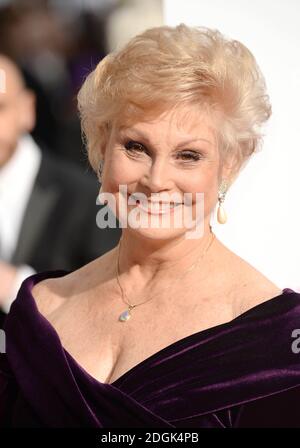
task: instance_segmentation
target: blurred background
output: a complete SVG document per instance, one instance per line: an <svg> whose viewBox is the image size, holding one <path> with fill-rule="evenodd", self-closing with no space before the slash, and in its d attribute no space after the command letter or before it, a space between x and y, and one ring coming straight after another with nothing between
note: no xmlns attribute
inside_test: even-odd
<svg viewBox="0 0 300 448"><path fill-rule="evenodd" d="M28 85L35 91L37 99L37 122L32 134L36 141L40 143L54 153L78 165L82 170L87 168L82 146L79 121L77 113L76 94L86 76L108 52L123 45L129 39L145 29L163 24L161 0L6 0L0 0L0 50L14 59L22 70Z"/></svg>

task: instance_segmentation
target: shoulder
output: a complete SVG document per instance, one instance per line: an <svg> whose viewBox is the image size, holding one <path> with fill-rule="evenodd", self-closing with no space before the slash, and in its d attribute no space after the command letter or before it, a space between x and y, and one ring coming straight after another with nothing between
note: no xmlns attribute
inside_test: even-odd
<svg viewBox="0 0 300 448"><path fill-rule="evenodd" d="M31 290L31 295L35 302L40 313L46 317L59 308L66 302L67 298L66 289L66 284L67 280L64 276L64 278L51 278L45 279L35 284Z"/></svg>
<svg viewBox="0 0 300 448"><path fill-rule="evenodd" d="M242 263L241 281L239 286L236 291L238 295L239 299L239 312L242 313L255 306L265 302L282 294L282 289L278 285L273 282L262 273L246 262Z"/></svg>
<svg viewBox="0 0 300 448"><path fill-rule="evenodd" d="M110 276L111 266L111 255L115 249L113 249L80 268L62 277L54 278L47 278L35 284L31 290L31 294L35 302L40 313L47 317L59 310L68 309L70 313L72 309L72 303L76 297L84 295L86 296L98 286L102 284L106 277Z"/></svg>
<svg viewBox="0 0 300 448"><path fill-rule="evenodd" d="M227 283L227 288L235 305L236 315L241 314L249 309L266 301L282 294L282 289L250 263L223 245L224 253L223 265L228 267L224 271L224 282Z"/></svg>

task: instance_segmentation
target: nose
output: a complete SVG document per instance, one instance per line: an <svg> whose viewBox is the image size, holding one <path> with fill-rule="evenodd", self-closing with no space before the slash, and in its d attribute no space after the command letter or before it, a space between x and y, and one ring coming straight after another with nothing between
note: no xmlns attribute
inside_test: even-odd
<svg viewBox="0 0 300 448"><path fill-rule="evenodd" d="M170 170L167 165L166 161L161 158L157 158L150 166L144 174L140 180L141 185L145 188L152 192L158 192L168 190L172 187L172 182L170 176Z"/></svg>

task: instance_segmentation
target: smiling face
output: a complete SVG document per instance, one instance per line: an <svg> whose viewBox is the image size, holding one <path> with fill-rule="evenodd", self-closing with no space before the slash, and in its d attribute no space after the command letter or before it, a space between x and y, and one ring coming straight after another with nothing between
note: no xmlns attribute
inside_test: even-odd
<svg viewBox="0 0 300 448"><path fill-rule="evenodd" d="M209 114L201 113L196 106L180 106L175 109L171 109L151 121L142 121L130 126L113 127L110 139L103 156L105 161L102 177L103 183L102 191L113 193L116 199L118 219L118 206L122 197L118 195L119 185L126 185L128 193L137 196L141 193L150 200L168 202L168 198L176 198L175 202L183 202L185 193L190 193L193 220L196 218L196 193L204 193L204 227L209 228L210 215L216 203L218 189L222 172L220 157L212 122ZM184 225L176 229L172 222L181 207L170 208L167 204L158 207L146 203L141 205L140 212L149 218L149 226L145 227L124 229L144 237L158 239L174 238L183 237L187 229ZM170 227L152 228L150 219L164 219L166 213L170 215ZM128 205L128 213L132 209L137 205Z"/></svg>

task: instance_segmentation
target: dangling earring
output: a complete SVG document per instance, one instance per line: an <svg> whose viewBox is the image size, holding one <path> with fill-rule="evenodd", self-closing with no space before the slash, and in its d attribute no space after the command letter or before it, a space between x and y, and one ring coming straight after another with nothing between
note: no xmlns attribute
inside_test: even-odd
<svg viewBox="0 0 300 448"><path fill-rule="evenodd" d="M225 199L225 197L227 189L227 182L224 180L223 179L219 188L218 197L219 204L217 212L217 221L221 224L225 224L227 221L227 216L224 208L222 205Z"/></svg>

